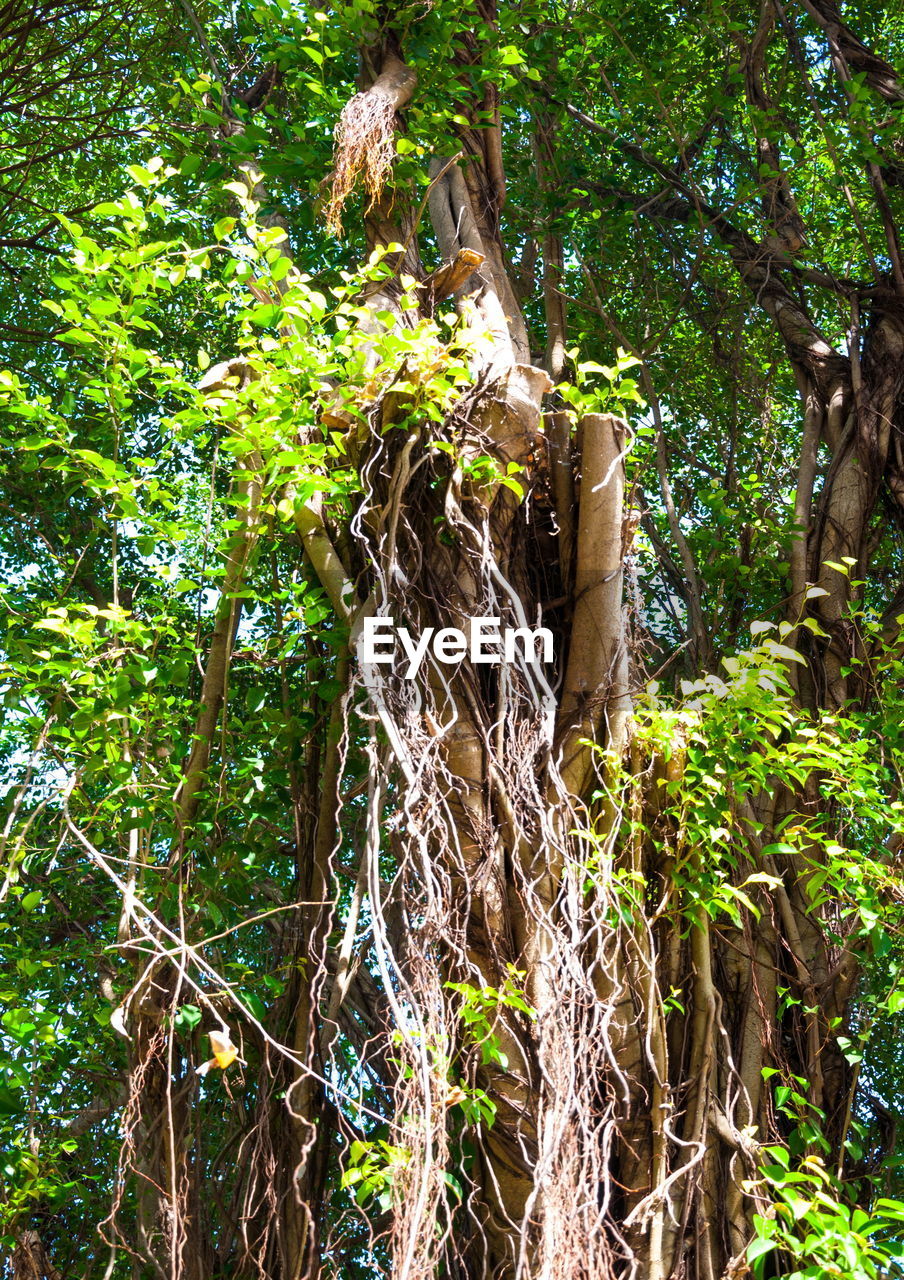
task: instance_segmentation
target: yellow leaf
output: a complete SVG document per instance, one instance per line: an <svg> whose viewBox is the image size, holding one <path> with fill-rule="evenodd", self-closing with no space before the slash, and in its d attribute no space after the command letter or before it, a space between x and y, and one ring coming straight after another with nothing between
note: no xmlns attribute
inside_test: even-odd
<svg viewBox="0 0 904 1280"><path fill-rule="evenodd" d="M230 1065L238 1056L238 1051L227 1032L211 1031L209 1035L212 1051L217 1064L224 1069Z"/></svg>

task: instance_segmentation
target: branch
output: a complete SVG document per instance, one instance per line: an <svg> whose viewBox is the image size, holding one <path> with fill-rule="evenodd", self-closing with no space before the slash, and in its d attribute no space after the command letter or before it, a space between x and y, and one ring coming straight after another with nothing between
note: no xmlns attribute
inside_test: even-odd
<svg viewBox="0 0 904 1280"><path fill-rule="evenodd" d="M613 188L585 180L585 185L603 195L620 200L640 213L656 218L685 223L699 220L722 240L739 275L754 295L756 301L776 325L792 360L810 373L822 390L834 375L849 372L849 358L838 354L778 273L782 266L797 270L789 263L787 253L773 251L736 226L719 210L695 198L686 188L680 195L661 193L649 196Z"/></svg>
<svg viewBox="0 0 904 1280"><path fill-rule="evenodd" d="M757 302L776 324L792 359L809 371L821 387L835 373L848 370L849 360L836 352L778 273L783 268L789 269L800 279L808 279L838 292L863 289L856 281L842 281L830 275L799 267L793 262L785 244L776 237L769 237L763 245L731 222L727 216L704 200L684 180L676 168L668 166L636 144L623 139L572 105L557 101L557 105L585 127L605 138L617 149L663 180L669 189L645 196L585 179L582 184L605 197L618 199L641 214L684 223L697 221L713 232L725 243L738 273L754 294Z"/></svg>
<svg viewBox="0 0 904 1280"><path fill-rule="evenodd" d="M445 264L426 277L419 287L426 292L432 302L438 301L458 291L467 281L473 273L485 260L484 255L470 248L460 248L452 261Z"/></svg>
<svg viewBox="0 0 904 1280"><path fill-rule="evenodd" d="M295 524L311 563L340 621L346 625L351 625L356 597L355 590L343 563L327 532L322 510L320 495L315 495L295 511Z"/></svg>
<svg viewBox="0 0 904 1280"><path fill-rule="evenodd" d="M243 602L236 594L241 588L257 542L257 521L261 490L259 456L252 453L244 462L248 475L237 484L239 529L226 556L225 572L204 674L199 709L193 731L191 749L176 796L176 820L180 849L196 812L199 794L209 762L214 733L226 692L229 667ZM200 385L210 395L231 386L246 387L257 375L244 360L236 359L218 364L209 370Z"/></svg>
<svg viewBox="0 0 904 1280"><path fill-rule="evenodd" d="M77 1112L64 1123L63 1127L68 1137L77 1138L84 1135L96 1124L125 1105L128 1097L128 1088L125 1082L118 1082L112 1097L93 1099L89 1105Z"/></svg>
<svg viewBox="0 0 904 1280"><path fill-rule="evenodd" d="M835 44L853 72L865 74L866 83L886 101L896 106L904 105L904 85L898 73L892 66L866 46L844 23L833 0L801 0L802 5L829 39L830 44Z"/></svg>
<svg viewBox="0 0 904 1280"><path fill-rule="evenodd" d="M569 794L579 799L585 791L593 771L593 742L597 740L604 719L608 721L608 744L617 747L622 725L630 710L625 669L626 657L622 619L624 460L624 422L610 415L590 414L583 419L581 492L579 504L574 577L574 614L556 734L560 744L560 777Z"/></svg>

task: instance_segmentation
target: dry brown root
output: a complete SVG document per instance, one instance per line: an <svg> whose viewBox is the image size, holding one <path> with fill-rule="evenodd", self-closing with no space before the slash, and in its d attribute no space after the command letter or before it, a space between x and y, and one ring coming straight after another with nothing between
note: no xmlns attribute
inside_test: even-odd
<svg viewBox="0 0 904 1280"><path fill-rule="evenodd" d="M331 193L325 211L327 225L337 236L342 230L341 216L344 205L360 178L369 199L368 211L378 201L388 180L395 154L395 113L408 101L414 88L415 73L398 59L389 56L381 74L371 87L351 98L342 111L335 133L334 166L331 182Z"/></svg>

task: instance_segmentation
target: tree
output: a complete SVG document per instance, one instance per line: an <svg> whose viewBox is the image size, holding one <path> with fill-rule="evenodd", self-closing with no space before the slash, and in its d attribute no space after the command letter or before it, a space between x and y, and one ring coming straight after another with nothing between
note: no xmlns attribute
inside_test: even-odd
<svg viewBox="0 0 904 1280"><path fill-rule="evenodd" d="M894 1274L903 1211L884 1161L895 1153L891 1020L898 1010L901 344L898 139L900 22L870 6L853 21L822 2L750 14L718 5L612 14L604 0L569 9L443 4L303 12L263 3L236 14L184 7L197 61L119 195L60 225L67 240L45 294L66 361L19 363L5 376L4 484L26 519L5 542L8 820L4 829L9 954L22 980L6 1011L7 1232L13 1276L51 1275L68 1236L86 1275L235 1276L711 1277ZM392 621L436 642L409 665L366 661L367 637ZM476 619L520 635L501 664L454 639ZM99 972L99 989L65 990L78 968ZM101 1251L88 1235L111 1193Z"/></svg>
<svg viewBox="0 0 904 1280"><path fill-rule="evenodd" d="M3 86L0 97L4 159L0 172L0 283L4 298L3 340L31 344L51 336L35 324L34 308L42 292L31 287L35 277L44 284L42 266L53 260L56 213L83 214L106 192L96 184L124 162L143 129L139 121L143 111L158 114L161 81L174 52L185 47L171 14L150 3L124 10L116 4L73 4L60 0L31 4L9 0L0 12L0 62Z"/></svg>

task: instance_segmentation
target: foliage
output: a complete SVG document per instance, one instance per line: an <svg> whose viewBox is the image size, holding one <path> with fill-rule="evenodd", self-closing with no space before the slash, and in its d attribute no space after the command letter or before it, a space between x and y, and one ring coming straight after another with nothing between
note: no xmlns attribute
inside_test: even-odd
<svg viewBox="0 0 904 1280"><path fill-rule="evenodd" d="M178 27L158 9L37 10L21 34L31 52L0 103L5 141L0 399L2 887L0 1041L0 1246L10 1260L34 1229L62 1275L144 1275L129 1253L145 1224L153 1134L135 1090L169 1116L184 1186L204 1235L203 1275L276 1276L302 1169L325 1272L349 1280L416 1255L426 1276L451 1236L475 1270L482 1237L497 1232L494 1181L517 1145L536 1146L540 1095L551 1112L596 1073L575 1132L611 1160L595 1198L629 1231L645 1201L623 1180L618 1089L665 1087L668 1122L693 1123L706 1066L737 1143L715 1173L742 1192L753 1275L879 1277L901 1271L900 1105L902 748L900 385L883 383L895 349L869 346L895 308L895 239L903 186L896 101L873 63L840 77L831 34L809 8L756 16L719 3L682 6L546 5L344 5L331 12L266 0L226 8L210 0ZM351 607L378 601L375 564L409 516L407 557L390 562L396 604L417 610L425 574L438 595L467 527L489 542L515 531L492 567L469 546L474 582L532 595L562 654L576 608L552 492L564 457L581 507L583 421L589 414L631 414L625 554L634 700L630 747L600 752L600 775L564 823L580 848L542 911L571 923L573 950L529 966L523 908L544 894L560 819L518 719L530 701L477 672L460 707L491 706L486 735L513 770L479 778L497 844L472 862L450 813L471 780L436 766L438 682L410 697L395 722L355 668ZM439 160L464 172L501 121L510 198L479 189L496 275L508 270L536 365L553 327L551 298L567 303L566 369L547 404L568 414L564 445L547 420L516 459L482 426L504 401L485 357L495 335L461 299L429 296L424 278L441 256L439 232L425 226ZM333 136L365 50L363 82L388 51L417 70L418 91L394 122L386 216L405 210L404 234L375 234L373 206L352 186L330 205ZM801 517L799 462L812 405L831 401L816 373L847 361L860 415L874 387L895 444L849 541L835 501L849 436L825 420L813 449L813 492ZM734 1034L754 1001L732 964L769 934L774 1003L759 1113L746 1117L729 1068L690 1060L704 1008L699 946L716 956L719 1016ZM547 979L572 1018L605 1005L602 1057L566 1046L538 995ZM868 3L857 12L858 35L892 64L904 54L901 17ZM241 1046L237 1064L198 1083L209 1030L228 1023ZM630 1001L646 1016L643 1062L617 1056ZM663 1130L677 1187L701 1139ZM495 910L516 957L481 953ZM318 537L350 571L338 586L320 569ZM406 775L392 728L400 723L422 754ZM619 1001L613 956L626 957L634 987ZM791 579L800 545L810 554L802 593ZM833 982L850 959L850 990L834 1003ZM793 303L804 317L792 341L781 326ZM625 1238L602 1228L616 1269ZM660 1023L672 1078L652 1048ZM424 832L419 866L400 850ZM529 845L533 878L511 870Z"/></svg>
<svg viewBox="0 0 904 1280"><path fill-rule="evenodd" d="M774 1162L763 1166L763 1178L775 1202L769 1217L755 1217L757 1236L746 1251L756 1280L764 1276L772 1253L777 1248L799 1265L783 1274L783 1280L801 1280L826 1276L850 1279L901 1274L901 1225L904 1215L901 1202L877 1198L870 1213L848 1206L840 1196L837 1181L828 1173L819 1155L806 1155L794 1171L789 1166L788 1151L783 1147L768 1148L763 1154Z"/></svg>

